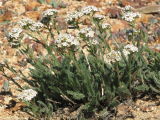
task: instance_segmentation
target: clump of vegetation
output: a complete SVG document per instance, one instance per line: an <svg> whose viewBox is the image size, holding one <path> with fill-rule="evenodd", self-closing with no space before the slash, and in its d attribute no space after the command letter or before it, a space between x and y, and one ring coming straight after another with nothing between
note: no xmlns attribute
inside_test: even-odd
<svg viewBox="0 0 160 120"><path fill-rule="evenodd" d="M134 98L141 93L154 94L160 94L160 53L153 51L147 47L147 44L143 44L146 40L146 34L141 30L137 29L134 20L140 15L137 13L128 13L122 18L127 19L132 29L133 33L128 36L130 43L115 44L112 48L108 40L112 36L111 31L112 26L105 21L105 16L96 13L101 9L92 6L88 6L79 11L67 15L66 22L79 31L73 35L59 30L56 18L58 15L58 11L54 9L47 10L43 13L41 22L35 22L29 19L21 20L20 25L24 31L18 29L8 35L9 42L16 43L15 47L20 49L21 53L25 55L28 62L32 67L28 77L23 74L23 71L18 71L10 66L6 62L1 66L1 70L6 77L10 78L5 73L2 68L8 69L19 76L29 85L27 89L22 87L12 78L11 80L21 88L23 94L19 94L18 98L25 102L27 106L26 110L30 113L30 110L35 117L49 119L52 115L53 112L63 107L80 108L79 114L83 115L85 118L93 115L98 115L98 117L102 118L101 111L108 111L123 101ZM46 52L35 54L34 49L23 43L23 35L26 34L31 37L34 42L41 44ZM88 27L80 28L79 23L80 25L79 19L84 16L88 16L92 24L92 25ZM42 35L43 31L47 32L47 36ZM126 15L131 15L129 19Z"/></svg>

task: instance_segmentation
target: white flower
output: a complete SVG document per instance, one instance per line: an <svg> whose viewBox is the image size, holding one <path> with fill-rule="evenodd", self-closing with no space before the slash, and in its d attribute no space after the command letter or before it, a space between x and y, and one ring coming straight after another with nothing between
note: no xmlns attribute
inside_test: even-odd
<svg viewBox="0 0 160 120"><path fill-rule="evenodd" d="M122 53L126 59L128 59L128 55L131 53L126 49L124 49L123 49L121 54L121 52L117 50L113 50L106 55L104 55L104 58L105 62L110 64L116 62L116 61L120 61L124 58L122 58Z"/></svg>
<svg viewBox="0 0 160 120"><path fill-rule="evenodd" d="M96 13L93 17L100 20L104 19L106 17L103 15L97 14Z"/></svg>
<svg viewBox="0 0 160 120"><path fill-rule="evenodd" d="M82 12L74 11L76 12L68 13L67 16L66 20L67 22L70 21L76 20L83 16L83 13Z"/></svg>
<svg viewBox="0 0 160 120"><path fill-rule="evenodd" d="M102 29L107 29L111 27L111 25L107 23L102 23Z"/></svg>
<svg viewBox="0 0 160 120"><path fill-rule="evenodd" d="M79 46L77 45L81 45L80 44L78 40L74 40L72 43L72 45Z"/></svg>
<svg viewBox="0 0 160 120"><path fill-rule="evenodd" d="M80 31L80 33L85 34L89 32L90 31L92 31L92 29L88 27L84 28L83 27Z"/></svg>
<svg viewBox="0 0 160 120"><path fill-rule="evenodd" d="M93 12L96 12L101 10L94 6L88 6L83 8L82 7L81 12L85 15L87 15Z"/></svg>
<svg viewBox="0 0 160 120"><path fill-rule="evenodd" d="M0 2L0 8L3 4L3 2Z"/></svg>
<svg viewBox="0 0 160 120"><path fill-rule="evenodd" d="M25 89L27 90L23 90L18 96L18 98L23 100L28 101L32 100L37 94L37 92L35 90L31 89Z"/></svg>
<svg viewBox="0 0 160 120"><path fill-rule="evenodd" d="M132 52L138 52L138 48L132 44L129 44L125 46L124 49L126 49Z"/></svg>
<svg viewBox="0 0 160 120"><path fill-rule="evenodd" d="M93 31L88 31L90 32L86 33L86 37L92 37L90 38L94 37L95 32Z"/></svg>
<svg viewBox="0 0 160 120"><path fill-rule="evenodd" d="M56 43L58 47L69 47L73 45L78 46L80 44L78 40L79 39L77 39L73 36L71 34L61 33L61 35L60 33L58 37L55 41L55 43Z"/></svg>
<svg viewBox="0 0 160 120"><path fill-rule="evenodd" d="M44 27L44 25L40 22L37 22L33 23L33 24L29 26L29 29L32 31L40 31L38 30Z"/></svg>
<svg viewBox="0 0 160 120"><path fill-rule="evenodd" d="M125 11L129 11L133 10L133 7L129 5L126 6L122 9Z"/></svg>
<svg viewBox="0 0 160 120"><path fill-rule="evenodd" d="M39 29L44 27L44 25L40 22L36 22L31 19L27 18L23 19L19 22L19 24L20 26L25 29L26 28L27 28L32 31L39 31Z"/></svg>
<svg viewBox="0 0 160 120"><path fill-rule="evenodd" d="M18 39L19 38L21 33L22 33L22 29L20 28L14 28L10 31L12 32L9 32L9 37L13 39Z"/></svg>
<svg viewBox="0 0 160 120"><path fill-rule="evenodd" d="M19 24L21 27L25 27L29 25L31 25L35 22L31 19L29 18L26 18L22 19L19 23Z"/></svg>
<svg viewBox="0 0 160 120"><path fill-rule="evenodd" d="M131 22L135 20L135 18L141 17L141 14L137 12L127 12L123 15L122 19L127 20L125 21Z"/></svg>
<svg viewBox="0 0 160 120"><path fill-rule="evenodd" d="M90 40L90 41L92 45L96 45L99 44L98 40L96 39L92 39L94 40Z"/></svg>
<svg viewBox="0 0 160 120"><path fill-rule="evenodd" d="M130 53L127 49L123 49L122 51L125 57L128 58L128 56Z"/></svg>
<svg viewBox="0 0 160 120"><path fill-rule="evenodd" d="M86 27L88 28L85 28L81 29L79 33L82 34L83 34L87 37L92 37L90 38L94 37L95 32L90 28Z"/></svg>
<svg viewBox="0 0 160 120"><path fill-rule="evenodd" d="M90 13L99 11L101 9L96 8L98 7L92 6L88 6L83 8L82 7L81 11L75 11L71 13L68 13L66 19L67 22L71 21L76 20L82 17L82 16L90 14Z"/></svg>
<svg viewBox="0 0 160 120"><path fill-rule="evenodd" d="M67 47L65 46L69 46L70 45L66 42L62 42L62 44L61 42L62 46Z"/></svg>
<svg viewBox="0 0 160 120"><path fill-rule="evenodd" d="M46 10L42 13L42 17L49 17L57 14L58 10L54 9L48 9Z"/></svg>

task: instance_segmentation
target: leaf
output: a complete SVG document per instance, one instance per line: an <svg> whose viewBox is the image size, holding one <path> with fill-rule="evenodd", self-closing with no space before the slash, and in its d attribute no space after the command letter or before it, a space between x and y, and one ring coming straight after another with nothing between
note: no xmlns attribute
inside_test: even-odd
<svg viewBox="0 0 160 120"><path fill-rule="evenodd" d="M141 85L140 85L134 88L135 89L138 91L142 91L142 92L150 90L149 89L149 87L145 84Z"/></svg>
<svg viewBox="0 0 160 120"><path fill-rule="evenodd" d="M74 99L79 100L83 99L85 96L84 94L77 92L71 91L67 91L68 94L72 96L73 96Z"/></svg>
<svg viewBox="0 0 160 120"><path fill-rule="evenodd" d="M108 112L107 108L106 108L101 111L100 112L98 115L100 116L100 118L104 119L108 114L109 116L109 110Z"/></svg>
<svg viewBox="0 0 160 120"><path fill-rule="evenodd" d="M2 88L5 92L9 91L9 82L10 81L6 80L3 82L3 87Z"/></svg>
<svg viewBox="0 0 160 120"><path fill-rule="evenodd" d="M124 99L130 97L131 95L130 91L129 90L126 85L126 83L121 83L120 87L116 90L117 93L120 97L121 95L122 100L124 97Z"/></svg>

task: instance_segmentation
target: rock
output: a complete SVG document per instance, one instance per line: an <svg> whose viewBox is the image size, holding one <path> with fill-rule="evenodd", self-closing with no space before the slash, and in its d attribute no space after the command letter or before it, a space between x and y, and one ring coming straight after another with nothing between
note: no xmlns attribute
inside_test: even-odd
<svg viewBox="0 0 160 120"><path fill-rule="evenodd" d="M160 13L160 5L149 5L151 6L147 6L136 9L136 11L144 14L149 14L156 13Z"/></svg>

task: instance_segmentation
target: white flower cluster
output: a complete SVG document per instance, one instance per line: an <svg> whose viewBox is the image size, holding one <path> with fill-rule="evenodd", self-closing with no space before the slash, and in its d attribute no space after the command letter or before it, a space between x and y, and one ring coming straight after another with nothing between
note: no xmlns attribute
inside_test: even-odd
<svg viewBox="0 0 160 120"><path fill-rule="evenodd" d="M90 14L90 13L99 11L101 10L94 6L88 6L83 8L79 11L77 11L70 13L68 13L67 16L66 20L67 22L72 21L76 19L78 19L83 16L86 15Z"/></svg>
<svg viewBox="0 0 160 120"><path fill-rule="evenodd" d="M31 19L29 18L26 18L22 19L20 22L19 20L19 24L21 27L25 27L29 25L31 25L35 22Z"/></svg>
<svg viewBox="0 0 160 120"><path fill-rule="evenodd" d="M104 57L105 62L109 64L113 63L114 62L122 60L121 59L121 55L120 51L113 50L110 52L105 56Z"/></svg>
<svg viewBox="0 0 160 120"><path fill-rule="evenodd" d="M67 21L72 21L79 18L83 16L83 13L81 12L75 11L71 13L68 13L67 16L66 21L69 22Z"/></svg>
<svg viewBox="0 0 160 120"><path fill-rule="evenodd" d="M128 5L123 8L121 9L125 11L129 11L133 10L133 7L129 5Z"/></svg>
<svg viewBox="0 0 160 120"><path fill-rule="evenodd" d="M23 28L27 28L32 31L38 31L45 26L40 22L36 22L31 19L27 18L24 19L22 19L19 23L19 25Z"/></svg>
<svg viewBox="0 0 160 120"><path fill-rule="evenodd" d="M101 20L105 18L105 16L104 15L96 14L93 16L93 18Z"/></svg>
<svg viewBox="0 0 160 120"><path fill-rule="evenodd" d="M102 29L107 29L111 27L112 26L108 23L102 23Z"/></svg>
<svg viewBox="0 0 160 120"><path fill-rule="evenodd" d="M85 28L82 28L79 32L79 34L82 34L86 36L84 37L88 37L93 38L95 33L92 29L93 28L87 28L89 27Z"/></svg>
<svg viewBox="0 0 160 120"><path fill-rule="evenodd" d="M87 15L93 12L97 12L101 10L100 9L94 6L89 6L82 8L81 11L84 15Z"/></svg>
<svg viewBox="0 0 160 120"><path fill-rule="evenodd" d="M56 43L58 47L71 47L72 45L76 46L80 45L79 41L77 40L79 39L77 39L73 36L71 34L61 33L61 35L60 33L58 37L55 41L55 43Z"/></svg>
<svg viewBox="0 0 160 120"><path fill-rule="evenodd" d="M34 22L36 23L32 24L32 26L29 26L30 30L33 31L37 31L45 26L40 22Z"/></svg>
<svg viewBox="0 0 160 120"><path fill-rule="evenodd" d="M138 48L135 46L131 44L127 44L129 45L126 45L122 51L122 53L121 52L117 50L113 50L110 52L105 56L104 57L105 62L109 64L114 63L114 62L122 60L122 54L126 57L127 60L129 54L131 54L131 52L138 52Z"/></svg>
<svg viewBox="0 0 160 120"><path fill-rule="evenodd" d="M123 48L131 52L138 52L138 48L132 44L128 44Z"/></svg>
<svg viewBox="0 0 160 120"><path fill-rule="evenodd" d="M99 42L97 38L90 40L90 42L92 45L96 45L100 43Z"/></svg>
<svg viewBox="0 0 160 120"><path fill-rule="evenodd" d="M95 32L91 29L93 28L87 27L86 28L82 28L79 32L80 37L83 39L85 38L81 37L81 35L85 35L83 36L87 37L87 42L86 40L87 44L91 45L89 44L95 45L99 44L98 38L95 37Z"/></svg>
<svg viewBox="0 0 160 120"><path fill-rule="evenodd" d="M135 18L141 17L141 14L137 12L127 12L123 15L122 19L127 20L125 21L131 22L135 20Z"/></svg>
<svg viewBox="0 0 160 120"><path fill-rule="evenodd" d="M14 28L10 31L12 32L9 32L8 36L9 34L9 38L14 39L18 39L19 38L21 33L22 33L22 29L20 28Z"/></svg>
<svg viewBox="0 0 160 120"><path fill-rule="evenodd" d="M49 9L45 10L42 14L42 17L49 17L53 16L57 14L58 10L54 9Z"/></svg>
<svg viewBox="0 0 160 120"><path fill-rule="evenodd" d="M31 89L25 89L27 90L23 90L18 96L18 98L23 100L28 101L32 100L37 94L37 92L35 90Z"/></svg>

